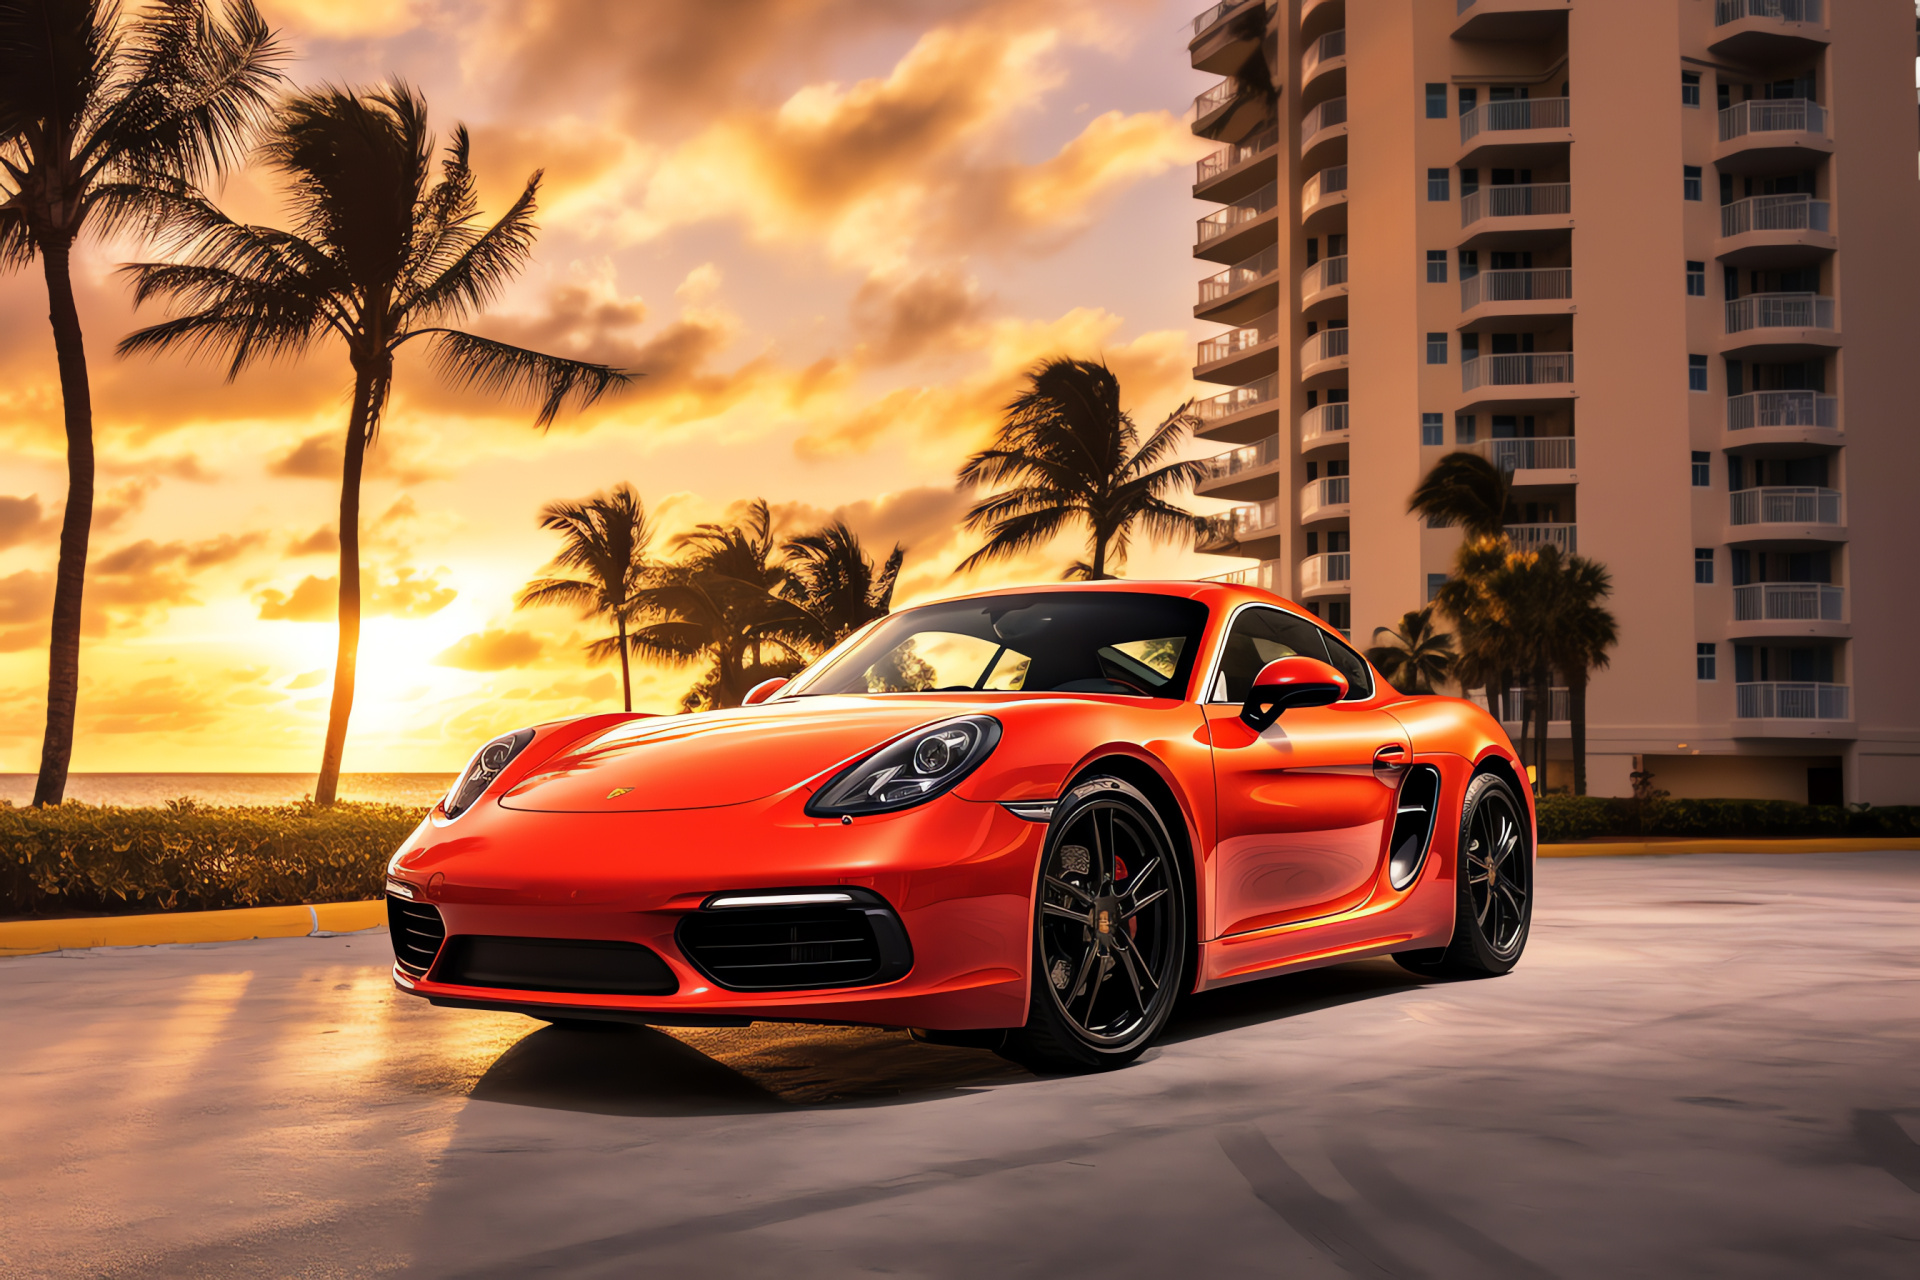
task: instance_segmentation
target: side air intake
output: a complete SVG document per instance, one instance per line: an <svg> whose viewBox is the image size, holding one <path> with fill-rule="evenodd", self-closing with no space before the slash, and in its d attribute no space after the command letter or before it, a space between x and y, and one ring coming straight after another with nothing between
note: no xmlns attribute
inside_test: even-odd
<svg viewBox="0 0 1920 1280"><path fill-rule="evenodd" d="M1390 843L1389 876L1392 888L1403 891L1415 881L1423 865L1436 824L1441 778L1437 769L1429 765L1416 765L1409 768L1399 790L1396 816Z"/></svg>

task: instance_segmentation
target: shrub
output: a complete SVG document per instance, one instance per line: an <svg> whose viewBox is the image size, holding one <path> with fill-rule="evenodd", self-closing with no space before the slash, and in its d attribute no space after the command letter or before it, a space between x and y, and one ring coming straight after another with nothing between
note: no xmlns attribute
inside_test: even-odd
<svg viewBox="0 0 1920 1280"><path fill-rule="evenodd" d="M162 808L97 806L73 802L42 809L18 808L0 801L0 914L197 910L371 899L381 896L386 861L424 816L424 809L394 804L342 803L329 808L304 803L269 807L213 807L181 799Z"/></svg>
<svg viewBox="0 0 1920 1280"><path fill-rule="evenodd" d="M1655 836L1703 838L1794 837L1920 836L1920 807L1816 806L1787 801L1706 799L1671 799L1658 792L1649 797L1579 797L1552 794L1536 800L1539 840L1545 844L1603 836Z"/></svg>

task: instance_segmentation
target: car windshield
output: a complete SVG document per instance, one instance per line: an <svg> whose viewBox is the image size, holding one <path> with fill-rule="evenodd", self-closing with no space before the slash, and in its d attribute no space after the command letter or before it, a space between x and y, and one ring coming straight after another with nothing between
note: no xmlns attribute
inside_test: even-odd
<svg viewBox="0 0 1920 1280"><path fill-rule="evenodd" d="M1079 692L1161 697L1183 697L1208 614L1207 606L1188 598L1139 592L1101 591L1022 594L969 599L911 609L883 620L861 642L807 672L782 696L968 691Z"/></svg>

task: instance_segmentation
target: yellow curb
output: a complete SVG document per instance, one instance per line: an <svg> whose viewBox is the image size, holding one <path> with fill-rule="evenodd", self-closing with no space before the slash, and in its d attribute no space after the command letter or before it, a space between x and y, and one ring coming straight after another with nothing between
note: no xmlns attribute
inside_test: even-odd
<svg viewBox="0 0 1920 1280"><path fill-rule="evenodd" d="M1697 854L1788 854L1920 850L1920 837L1832 837L1812 838L1694 839L1641 842L1620 842L1544 843L1537 847L1540 857L1584 857Z"/></svg>
<svg viewBox="0 0 1920 1280"><path fill-rule="evenodd" d="M353 932L386 924L385 901L370 901L212 911L87 918L0 922L0 957L107 946L142 946L304 936L325 932Z"/></svg>

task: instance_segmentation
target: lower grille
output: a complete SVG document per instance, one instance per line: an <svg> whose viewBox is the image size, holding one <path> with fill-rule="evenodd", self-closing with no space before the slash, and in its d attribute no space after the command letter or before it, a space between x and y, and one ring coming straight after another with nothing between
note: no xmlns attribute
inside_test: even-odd
<svg viewBox="0 0 1920 1280"><path fill-rule="evenodd" d="M656 953L642 945L618 941L454 935L434 971L434 981L468 986L599 995L666 995L678 990L678 980Z"/></svg>
<svg viewBox="0 0 1920 1280"><path fill-rule="evenodd" d="M741 991L795 990L870 985L894 981L908 972L913 962L906 933L896 913L876 894L862 890L835 889L853 900L844 905L706 907L683 918L675 939L688 960L719 987Z"/></svg>
<svg viewBox="0 0 1920 1280"><path fill-rule="evenodd" d="M391 941L397 961L401 968L416 977L424 975L431 966L446 937L445 925L437 907L388 895L387 902Z"/></svg>

